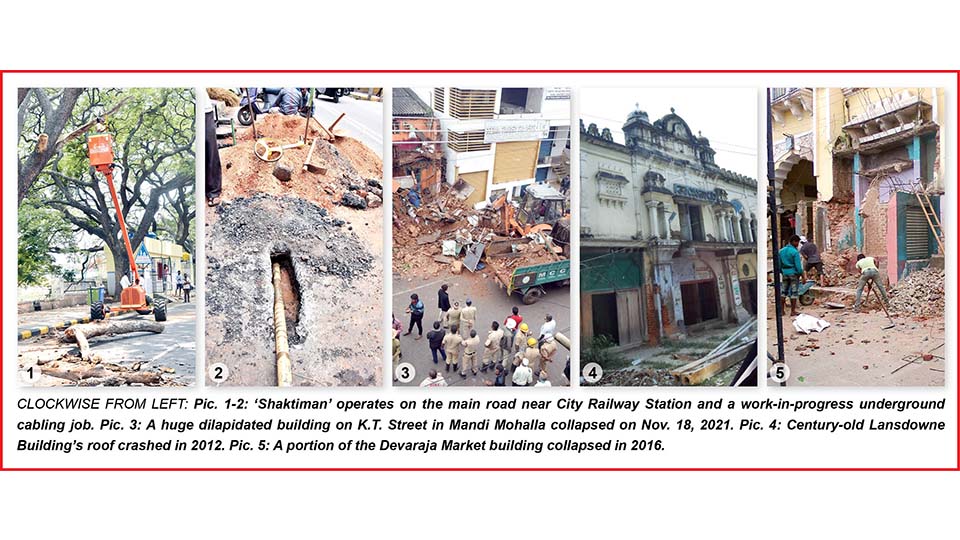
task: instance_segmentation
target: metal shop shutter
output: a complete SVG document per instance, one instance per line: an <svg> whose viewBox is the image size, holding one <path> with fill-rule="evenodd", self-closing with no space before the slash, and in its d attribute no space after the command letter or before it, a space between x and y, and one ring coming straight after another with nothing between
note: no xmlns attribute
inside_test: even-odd
<svg viewBox="0 0 960 540"><path fill-rule="evenodd" d="M458 176L475 189L464 203L471 207L476 204L482 201L486 198L486 186L488 171L481 171L461 174Z"/></svg>
<svg viewBox="0 0 960 540"><path fill-rule="evenodd" d="M915 206L908 206L905 213L906 219L906 257L908 260L921 259L926 259L930 257L929 239L930 233L930 228L922 209Z"/></svg>
<svg viewBox="0 0 960 540"><path fill-rule="evenodd" d="M506 142L496 143L493 184L534 178L540 141L528 141Z"/></svg>

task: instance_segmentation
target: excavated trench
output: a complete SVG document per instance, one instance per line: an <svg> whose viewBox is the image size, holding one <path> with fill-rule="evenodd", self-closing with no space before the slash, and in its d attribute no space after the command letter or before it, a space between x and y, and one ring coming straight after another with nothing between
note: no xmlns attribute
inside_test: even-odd
<svg viewBox="0 0 960 540"><path fill-rule="evenodd" d="M278 265L280 272L280 288L279 292L284 306L285 324L289 345L296 345L302 343L302 338L297 332L297 326L300 316L301 294L300 287L289 251L282 250L271 255L271 269L274 264Z"/></svg>
<svg viewBox="0 0 960 540"><path fill-rule="evenodd" d="M373 384L378 372L380 358L372 358L355 345L370 331L352 317L366 300L366 292L355 283L364 281L373 266L374 256L344 220L332 216L326 209L300 198L259 194L222 203L216 210L216 219L209 221L206 234L207 269L206 306L206 363L225 362L232 374L225 384L272 386L277 383L275 356L274 299L273 264L280 267L280 288L295 385Z"/></svg>

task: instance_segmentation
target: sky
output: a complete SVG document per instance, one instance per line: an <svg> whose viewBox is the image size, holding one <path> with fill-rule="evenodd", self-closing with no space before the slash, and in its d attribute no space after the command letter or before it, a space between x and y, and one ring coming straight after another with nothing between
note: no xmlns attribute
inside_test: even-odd
<svg viewBox="0 0 960 540"><path fill-rule="evenodd" d="M651 123L670 113L671 106L685 120L694 134L699 131L710 140L711 147L716 150L716 165L756 179L758 175L758 148L760 137L758 122L758 110L759 90L755 88L582 88L579 93L579 103L580 115L585 125L596 123L599 129L610 128L616 142L624 143L624 138L621 129L628 115L639 105L640 109L647 112Z"/></svg>

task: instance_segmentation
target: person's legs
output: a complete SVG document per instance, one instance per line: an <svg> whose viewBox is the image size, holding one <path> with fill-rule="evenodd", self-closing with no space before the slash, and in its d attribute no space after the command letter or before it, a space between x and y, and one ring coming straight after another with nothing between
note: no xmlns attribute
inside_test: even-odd
<svg viewBox="0 0 960 540"><path fill-rule="evenodd" d="M873 286L877 291L885 306L888 302L888 298L884 288L879 278L879 271L871 271L871 278Z"/></svg>
<svg viewBox="0 0 960 540"><path fill-rule="evenodd" d="M430 347L433 363L436 364L438 363L438 350L442 351L442 349L438 349L433 347Z"/></svg>
<svg viewBox="0 0 960 540"><path fill-rule="evenodd" d="M414 321L418 329L418 332L419 336L417 337L422 337L423 333L422 323L423 315L424 314L420 314L414 318Z"/></svg>
<svg viewBox="0 0 960 540"><path fill-rule="evenodd" d="M205 114L205 187L207 200L218 204L220 198L222 182L222 172L218 146L216 138L216 116L215 112L209 112Z"/></svg>
<svg viewBox="0 0 960 540"><path fill-rule="evenodd" d="M860 307L862 299L862 293L865 286L870 279L865 271L860 277L857 286L854 305L854 310L858 310Z"/></svg>

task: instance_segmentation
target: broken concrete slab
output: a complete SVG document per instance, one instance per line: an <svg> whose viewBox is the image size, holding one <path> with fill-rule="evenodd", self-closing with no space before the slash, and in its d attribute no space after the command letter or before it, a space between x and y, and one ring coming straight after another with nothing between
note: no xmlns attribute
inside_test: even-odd
<svg viewBox="0 0 960 540"><path fill-rule="evenodd" d="M439 239L440 235L440 231L434 231L436 232L426 234L418 237L416 240L417 245L421 245L430 244L435 242Z"/></svg>

